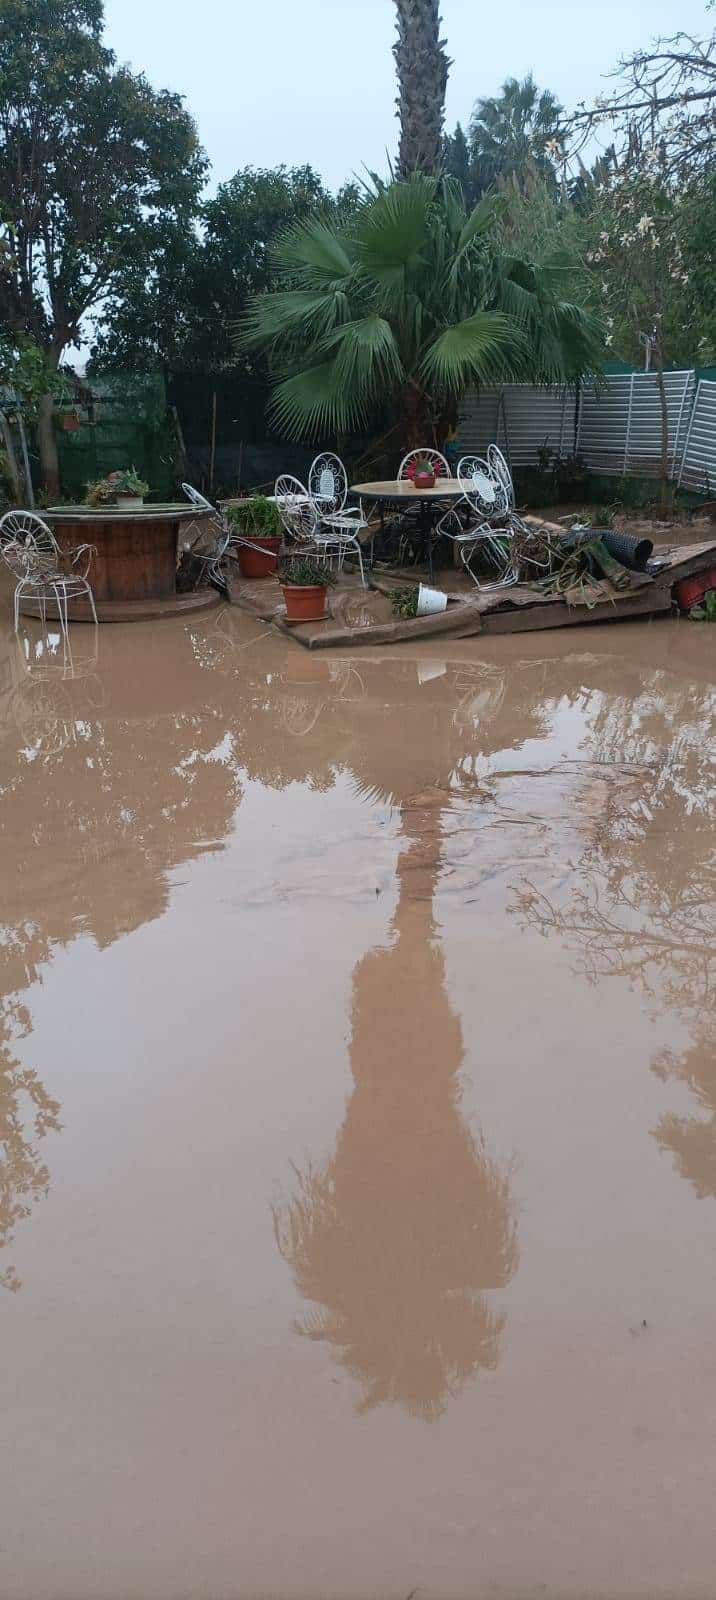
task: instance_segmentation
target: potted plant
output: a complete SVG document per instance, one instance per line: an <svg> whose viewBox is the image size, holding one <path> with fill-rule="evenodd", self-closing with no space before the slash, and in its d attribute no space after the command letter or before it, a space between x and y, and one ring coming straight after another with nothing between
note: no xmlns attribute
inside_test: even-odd
<svg viewBox="0 0 716 1600"><path fill-rule="evenodd" d="M238 556L240 570L243 577L253 579L266 578L275 575L282 536L281 519L275 502L262 495L254 495L226 509L226 516L239 537Z"/></svg>
<svg viewBox="0 0 716 1600"><path fill-rule="evenodd" d="M149 491L149 484L140 478L134 467L109 475L114 482L115 493L117 504L125 510L142 508L144 497Z"/></svg>
<svg viewBox="0 0 716 1600"><path fill-rule="evenodd" d="M326 596L327 588L335 584L335 578L326 564L320 564L312 557L290 556L281 563L279 575L286 606L286 619L295 622L322 620L325 615Z"/></svg>
<svg viewBox="0 0 716 1600"><path fill-rule="evenodd" d="M391 596L391 604L394 615L405 620L439 613L447 608L447 594L422 583L418 585L395 590Z"/></svg>
<svg viewBox="0 0 716 1600"><path fill-rule="evenodd" d="M61 427L63 431L70 432L79 431L81 424L79 415L77 409L73 408L61 411Z"/></svg>
<svg viewBox="0 0 716 1600"><path fill-rule="evenodd" d="M413 477L413 483L416 489L429 489L434 487L435 483L435 473L432 465L428 457L421 457L416 461Z"/></svg>
<svg viewBox="0 0 716 1600"><path fill-rule="evenodd" d="M88 483L85 501L88 506L99 508L114 503L115 497L114 485L110 483L108 477Z"/></svg>
<svg viewBox="0 0 716 1600"><path fill-rule="evenodd" d="M115 503L125 510L142 508L143 498L148 491L148 484L140 479L135 468L112 472L105 478L87 485L86 504L95 507L107 506Z"/></svg>

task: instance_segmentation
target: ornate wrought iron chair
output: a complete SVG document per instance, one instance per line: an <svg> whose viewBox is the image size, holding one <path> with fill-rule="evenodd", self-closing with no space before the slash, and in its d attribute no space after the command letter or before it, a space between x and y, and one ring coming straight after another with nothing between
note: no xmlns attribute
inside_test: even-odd
<svg viewBox="0 0 716 1600"><path fill-rule="evenodd" d="M354 551L357 557L362 585L366 586L361 547L356 529L367 525L364 520L358 525L348 513L343 521L340 512L323 514L320 499L310 492L310 474L308 490L297 478L290 475L282 475L276 480L274 494L283 525L290 539L311 548L317 557L329 562L336 556L338 571L342 568L346 553ZM325 503L330 504L327 475L324 481Z"/></svg>
<svg viewBox="0 0 716 1600"><path fill-rule="evenodd" d="M0 520L0 555L16 580L14 596L14 630L18 633L20 608L23 599L37 602L43 630L46 626L48 601L56 606L63 641L69 647L68 608L70 602L79 598L87 598L93 622L98 624L93 592L88 577L94 552L94 546L84 543L67 553L62 553L51 530L36 513L17 509L6 513Z"/></svg>
<svg viewBox="0 0 716 1600"><path fill-rule="evenodd" d="M211 515L189 522L182 539L184 549L202 564L202 576L223 592L227 591L227 580L222 568L222 562L232 542L232 529L221 513L203 494L188 483L182 483L180 487L193 507Z"/></svg>

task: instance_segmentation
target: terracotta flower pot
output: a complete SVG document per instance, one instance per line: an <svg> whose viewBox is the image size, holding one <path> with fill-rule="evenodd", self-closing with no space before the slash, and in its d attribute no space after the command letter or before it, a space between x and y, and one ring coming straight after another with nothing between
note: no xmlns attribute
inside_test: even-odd
<svg viewBox="0 0 716 1600"><path fill-rule="evenodd" d="M63 413L61 425L63 431L70 432L79 431L80 427L80 421L78 417L72 413Z"/></svg>
<svg viewBox="0 0 716 1600"><path fill-rule="evenodd" d="M242 576L248 579L262 579L276 575L277 557L281 542L279 536L251 537L251 545L239 545L238 550L239 567Z"/></svg>
<svg viewBox="0 0 716 1600"><path fill-rule="evenodd" d="M430 489L434 487L435 483L435 475L433 471L421 470L416 470L413 478L414 486L418 489Z"/></svg>
<svg viewBox="0 0 716 1600"><path fill-rule="evenodd" d="M322 585L282 585L286 608L286 620L295 622L321 620L326 615L326 587Z"/></svg>

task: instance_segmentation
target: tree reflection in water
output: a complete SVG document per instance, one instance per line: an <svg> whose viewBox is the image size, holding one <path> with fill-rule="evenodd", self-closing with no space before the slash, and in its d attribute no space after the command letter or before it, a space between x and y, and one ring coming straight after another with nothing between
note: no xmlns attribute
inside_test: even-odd
<svg viewBox="0 0 716 1600"><path fill-rule="evenodd" d="M481 1138L473 1136L461 1115L459 1073L463 1058L462 1032L446 995L444 961L433 916L432 900L439 865L442 792L434 791L400 808L404 843L398 862L399 896L390 945L372 950L358 964L354 973L350 1059L355 1084L333 1158L324 1169L300 1172L292 1198L273 1213L279 1249L292 1267L299 1292L317 1308L295 1325L304 1337L327 1341L339 1351L342 1364L364 1385L362 1411L392 1400L427 1421L439 1418L451 1393L479 1371L496 1367L505 1313L492 1305L487 1292L507 1285L517 1263L516 1229L507 1176L489 1156Z"/></svg>
<svg viewBox="0 0 716 1600"><path fill-rule="evenodd" d="M513 887L512 909L526 925L563 939L576 957L576 969L593 982L616 976L641 989L655 1015L671 1013L685 1021L693 1041L682 1057L662 1050L652 1065L659 1078L683 1081L697 1097L706 1117L663 1116L654 1132L661 1147L673 1153L678 1171L692 1182L699 1196L716 1195L716 1031L714 1027L714 979L716 967L716 857L713 844L714 794L712 740L716 699L712 686L692 684L659 670L638 685L626 680L623 694L597 697L588 746L596 759L617 771L621 763L640 763L643 772L638 794L628 806L615 806L577 864L568 895L557 900L526 878Z"/></svg>

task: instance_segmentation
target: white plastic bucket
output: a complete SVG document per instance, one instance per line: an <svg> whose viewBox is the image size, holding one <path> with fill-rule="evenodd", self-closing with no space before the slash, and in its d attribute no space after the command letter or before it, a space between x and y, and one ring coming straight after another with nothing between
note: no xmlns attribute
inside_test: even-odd
<svg viewBox="0 0 716 1600"><path fill-rule="evenodd" d="M447 594L420 583L417 607L417 615L422 616L440 613L447 608Z"/></svg>

